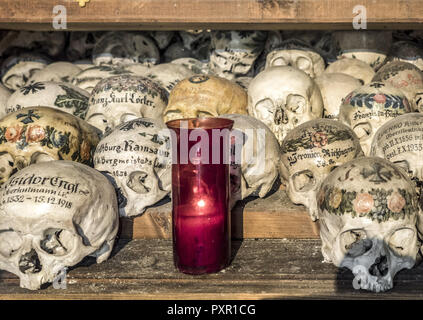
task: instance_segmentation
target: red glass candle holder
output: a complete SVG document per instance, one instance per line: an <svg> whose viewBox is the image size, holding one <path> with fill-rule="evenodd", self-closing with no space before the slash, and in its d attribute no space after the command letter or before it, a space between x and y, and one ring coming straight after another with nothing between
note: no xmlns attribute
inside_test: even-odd
<svg viewBox="0 0 423 320"><path fill-rule="evenodd" d="M230 132L233 124L232 120L220 118L196 118L169 121L166 124L170 130L172 139L172 197L173 253L175 266L183 273L198 274L217 272L229 264L231 250L231 234L229 202L230 192Z"/></svg>

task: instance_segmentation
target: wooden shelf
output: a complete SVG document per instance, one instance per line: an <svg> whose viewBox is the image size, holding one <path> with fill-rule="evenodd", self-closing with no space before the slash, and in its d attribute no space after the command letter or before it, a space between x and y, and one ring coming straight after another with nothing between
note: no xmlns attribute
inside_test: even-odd
<svg viewBox="0 0 423 320"><path fill-rule="evenodd" d="M420 0L365 0L358 2L354 0L172 0L92 0L82 9L75 0L39 0L35 1L23 0L5 0L0 2L0 29L52 30L53 8L57 5L65 5L67 12L67 26L69 30L113 30L120 29L147 30L211 29L352 29L353 9L357 4L364 5L367 11L368 28L375 29L421 29L423 20L423 7Z"/></svg>
<svg viewBox="0 0 423 320"><path fill-rule="evenodd" d="M313 299L317 298L356 299L392 299L423 298L423 266L401 271L395 278L394 287L390 292L376 294L352 288L353 275L348 269L337 269L334 265L321 263L320 240L246 240L242 242L233 242L233 261L227 269L216 274L196 276L181 274L174 269L172 257L172 242L168 240L134 240L129 242L121 241L116 244L111 259L97 266L91 258L85 259L80 265L67 273L67 289L54 289L52 285L38 291L30 291L19 287L19 278L9 273L0 271L0 299L176 299L265 299L300 298Z"/></svg>
<svg viewBox="0 0 423 320"><path fill-rule="evenodd" d="M283 188L279 188L264 199L256 198L248 199L238 203L232 211L232 218L231 222L232 230L232 237L236 239L257 238L270 238L311 239L319 239L319 228L318 223L312 222L304 206L294 205L289 199ZM171 204L168 199L164 204L149 209L141 216L134 218L121 218L121 224L120 237L127 239L171 239Z"/></svg>

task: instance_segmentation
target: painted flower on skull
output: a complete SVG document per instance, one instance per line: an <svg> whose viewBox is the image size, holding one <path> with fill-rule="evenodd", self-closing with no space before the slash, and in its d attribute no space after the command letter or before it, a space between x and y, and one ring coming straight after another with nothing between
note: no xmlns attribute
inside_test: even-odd
<svg viewBox="0 0 423 320"><path fill-rule="evenodd" d="M358 193L356 197L353 202L354 210L359 214L364 214L369 213L372 209L374 205L374 201L372 196L368 193Z"/></svg>
<svg viewBox="0 0 423 320"><path fill-rule="evenodd" d="M384 104L386 101L386 96L383 94L376 94L373 98L376 103Z"/></svg>
<svg viewBox="0 0 423 320"><path fill-rule="evenodd" d="M26 140L28 143L33 142L38 142L44 139L45 137L45 133L44 129L41 126L37 125L33 125L35 126L30 126L27 128L25 136L26 136Z"/></svg>
<svg viewBox="0 0 423 320"><path fill-rule="evenodd" d="M388 197L387 202L388 209L395 213L399 213L403 209L406 204L404 197L402 197L402 195L395 191Z"/></svg>
<svg viewBox="0 0 423 320"><path fill-rule="evenodd" d="M23 132L23 127L17 124L17 125L10 127L7 128L5 132L5 137L8 142L16 142L20 139Z"/></svg>
<svg viewBox="0 0 423 320"><path fill-rule="evenodd" d="M330 195L329 200L329 205L334 208L338 208L341 203L342 199L342 191L337 188L336 188L334 189L333 189Z"/></svg>
<svg viewBox="0 0 423 320"><path fill-rule="evenodd" d="M315 132L312 137L312 141L314 146L320 148L326 145L327 145L328 141L327 135L325 133L321 132Z"/></svg>

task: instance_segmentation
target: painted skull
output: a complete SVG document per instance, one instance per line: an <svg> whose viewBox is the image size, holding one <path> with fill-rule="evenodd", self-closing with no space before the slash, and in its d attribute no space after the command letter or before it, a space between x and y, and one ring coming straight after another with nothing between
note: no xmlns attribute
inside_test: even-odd
<svg viewBox="0 0 423 320"><path fill-rule="evenodd" d="M155 204L171 193L171 152L170 135L162 120L156 120L145 118L139 118L121 124L103 138L98 145L94 155L94 167L98 170L109 175L115 181L118 197L120 216L130 217L142 214L146 208Z"/></svg>
<svg viewBox="0 0 423 320"><path fill-rule="evenodd" d="M27 166L35 163L56 160L70 160L83 163L88 165L92 165L92 154L99 140L100 131L95 128L84 121L68 113L55 109L47 107L33 107L22 109L9 114L0 120L0 184L6 182L13 173Z"/></svg>
<svg viewBox="0 0 423 320"><path fill-rule="evenodd" d="M121 123L141 117L146 117L154 119L161 119L163 111L167 104L168 99L166 90L152 80L147 78L127 75L121 75L104 79L98 83L91 93L88 110L86 117L87 122L98 128L104 132L109 131Z"/></svg>
<svg viewBox="0 0 423 320"><path fill-rule="evenodd" d="M305 72L290 66L278 66L267 68L256 76L251 82L248 89L248 108L249 114L265 123L272 130L280 144L290 130L300 124L310 120L322 117L323 109L323 103L320 91L314 80L309 77Z"/></svg>
<svg viewBox="0 0 423 320"><path fill-rule="evenodd" d="M247 114L247 94L240 86L228 80L214 76L200 75L196 75L180 81L173 89L169 97L169 102L164 112L164 122L177 119L203 117L216 117L223 114Z"/></svg>
<svg viewBox="0 0 423 320"><path fill-rule="evenodd" d="M375 74L375 72L372 67L371 67L366 63L360 60L351 58L343 58L332 63L325 69L324 73L341 73L349 75L357 79L363 83L361 84L367 84L371 82Z"/></svg>
<svg viewBox="0 0 423 320"><path fill-rule="evenodd" d="M10 97L7 102L6 109L7 113L11 113L26 107L44 106L59 109L63 111L74 115L84 120L88 107L89 93L73 85L65 83L49 82L33 82L15 91Z"/></svg>
<svg viewBox="0 0 423 320"><path fill-rule="evenodd" d="M393 287L393 280L397 272L405 268L409 269L414 266L419 248L417 237L416 223L417 217L420 213L413 183L403 170L384 159L363 157L349 162L335 169L322 183L318 196L319 208L320 235L322 240L322 252L326 262L331 262L338 267L346 267L352 271L355 276L354 281L355 287L376 292L386 291Z"/></svg>
<svg viewBox="0 0 423 320"><path fill-rule="evenodd" d="M7 59L2 63L1 74L1 80L4 86L5 86L9 89L14 91L26 85L31 77L38 71L42 69L48 65L49 61L43 57L31 54L22 54L18 56L12 56Z"/></svg>
<svg viewBox="0 0 423 320"><path fill-rule="evenodd" d="M20 278L20 287L32 290L40 289L41 285L55 280L58 275L66 268L74 266L85 257L90 255L96 257L96 262L100 263L104 261L110 256L118 229L118 219L116 195L113 187L104 175L89 167L72 161L54 161L47 163L40 163L32 165L20 171L9 180L0 192L1 197L0 208L0 268L15 274Z"/></svg>
<svg viewBox="0 0 423 320"><path fill-rule="evenodd" d="M169 93L170 93L176 84L182 80L189 77L193 76L195 74L188 68L180 64L167 63L161 64L151 67L147 76L158 83Z"/></svg>
<svg viewBox="0 0 423 320"><path fill-rule="evenodd" d="M334 31L333 36L336 44L339 48L338 58L353 58L361 60L368 64L376 71L385 62L392 44L392 31L386 31L362 30L358 31L354 30L355 31Z"/></svg>
<svg viewBox="0 0 423 320"><path fill-rule="evenodd" d="M413 64L407 62L397 61L392 61L381 67L374 77L372 81L378 81L390 84L390 85L403 91L410 103L413 111L419 112L417 111L423 112L423 72Z"/></svg>
<svg viewBox="0 0 423 320"><path fill-rule="evenodd" d="M281 148L281 171L282 177L287 183L287 193L292 202L304 205L307 209L313 221L319 219L316 197L320 186L323 181L330 172L337 167L355 158L363 156L363 153L358 138L350 128L336 120L322 119L315 119L302 124L290 131L282 143Z"/></svg>
<svg viewBox="0 0 423 320"><path fill-rule="evenodd" d="M363 84L357 79L353 77L346 74L340 73L324 73L314 79L319 88L322 96L323 102L323 117L331 119L337 119L339 114L339 109L343 99L351 92Z"/></svg>
<svg viewBox="0 0 423 320"><path fill-rule="evenodd" d="M29 79L28 83L45 81L62 82L71 83L76 75L80 73L82 69L74 64L69 62L55 62L50 64L44 68L40 70L35 72L31 78Z"/></svg>
<svg viewBox="0 0 423 320"><path fill-rule="evenodd" d="M160 57L159 51L155 43L148 35L137 32L124 32L120 31L118 32L108 32L101 37L95 45L93 52L93 62L95 65L106 64L117 64L138 63L142 63L147 65L159 63Z"/></svg>
<svg viewBox="0 0 423 320"><path fill-rule="evenodd" d="M224 78L231 80L239 76L245 76L249 72L258 56L263 51L267 36L267 33L262 31L211 31L211 37L212 51L210 57L210 68L212 73Z"/></svg>
<svg viewBox="0 0 423 320"><path fill-rule="evenodd" d="M315 50L304 42L298 40L292 39L284 41L276 48L269 52L266 58L266 68L274 66L291 66L303 71L311 77L313 78L321 74L325 68L325 63L321 55Z"/></svg>
<svg viewBox="0 0 423 320"><path fill-rule="evenodd" d="M231 181L231 195L232 201L242 200L249 196L258 196L262 198L266 196L271 190L275 182L279 176L280 150L279 144L275 136L265 124L249 115L229 114L220 116L234 121L232 133L235 140L232 146ZM242 149L237 150L238 146Z"/></svg>
<svg viewBox="0 0 423 320"><path fill-rule="evenodd" d="M205 63L193 58L181 58L173 60L172 59L171 63L185 66L195 74L209 74L210 72L208 63Z"/></svg>
<svg viewBox="0 0 423 320"><path fill-rule="evenodd" d="M420 201L423 200L421 193L421 189L423 185L423 133L423 114L417 113L407 113L389 121L379 128L373 139L370 155L385 158L406 171L412 180L416 183L417 191L420 196Z"/></svg>
<svg viewBox="0 0 423 320"><path fill-rule="evenodd" d="M382 82L373 82L369 84L358 88L345 97L340 107L339 120L352 128L360 140L360 143L365 155L369 155L372 140L377 130L385 123L391 119L405 113L411 112L410 105L407 99L402 91Z"/></svg>

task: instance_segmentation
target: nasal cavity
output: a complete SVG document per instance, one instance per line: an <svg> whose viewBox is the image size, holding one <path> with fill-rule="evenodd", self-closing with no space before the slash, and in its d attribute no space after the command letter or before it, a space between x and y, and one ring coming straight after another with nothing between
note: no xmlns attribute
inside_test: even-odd
<svg viewBox="0 0 423 320"><path fill-rule="evenodd" d="M33 248L31 251L25 254L20 258L19 265L19 270L23 273L27 274L32 273L37 273L41 271L42 267L38 256L35 250Z"/></svg>
<svg viewBox="0 0 423 320"><path fill-rule="evenodd" d="M369 271L370 274L377 277L383 277L388 273L389 269L387 257L384 255L379 256L381 257L376 258L375 263L370 266Z"/></svg>

